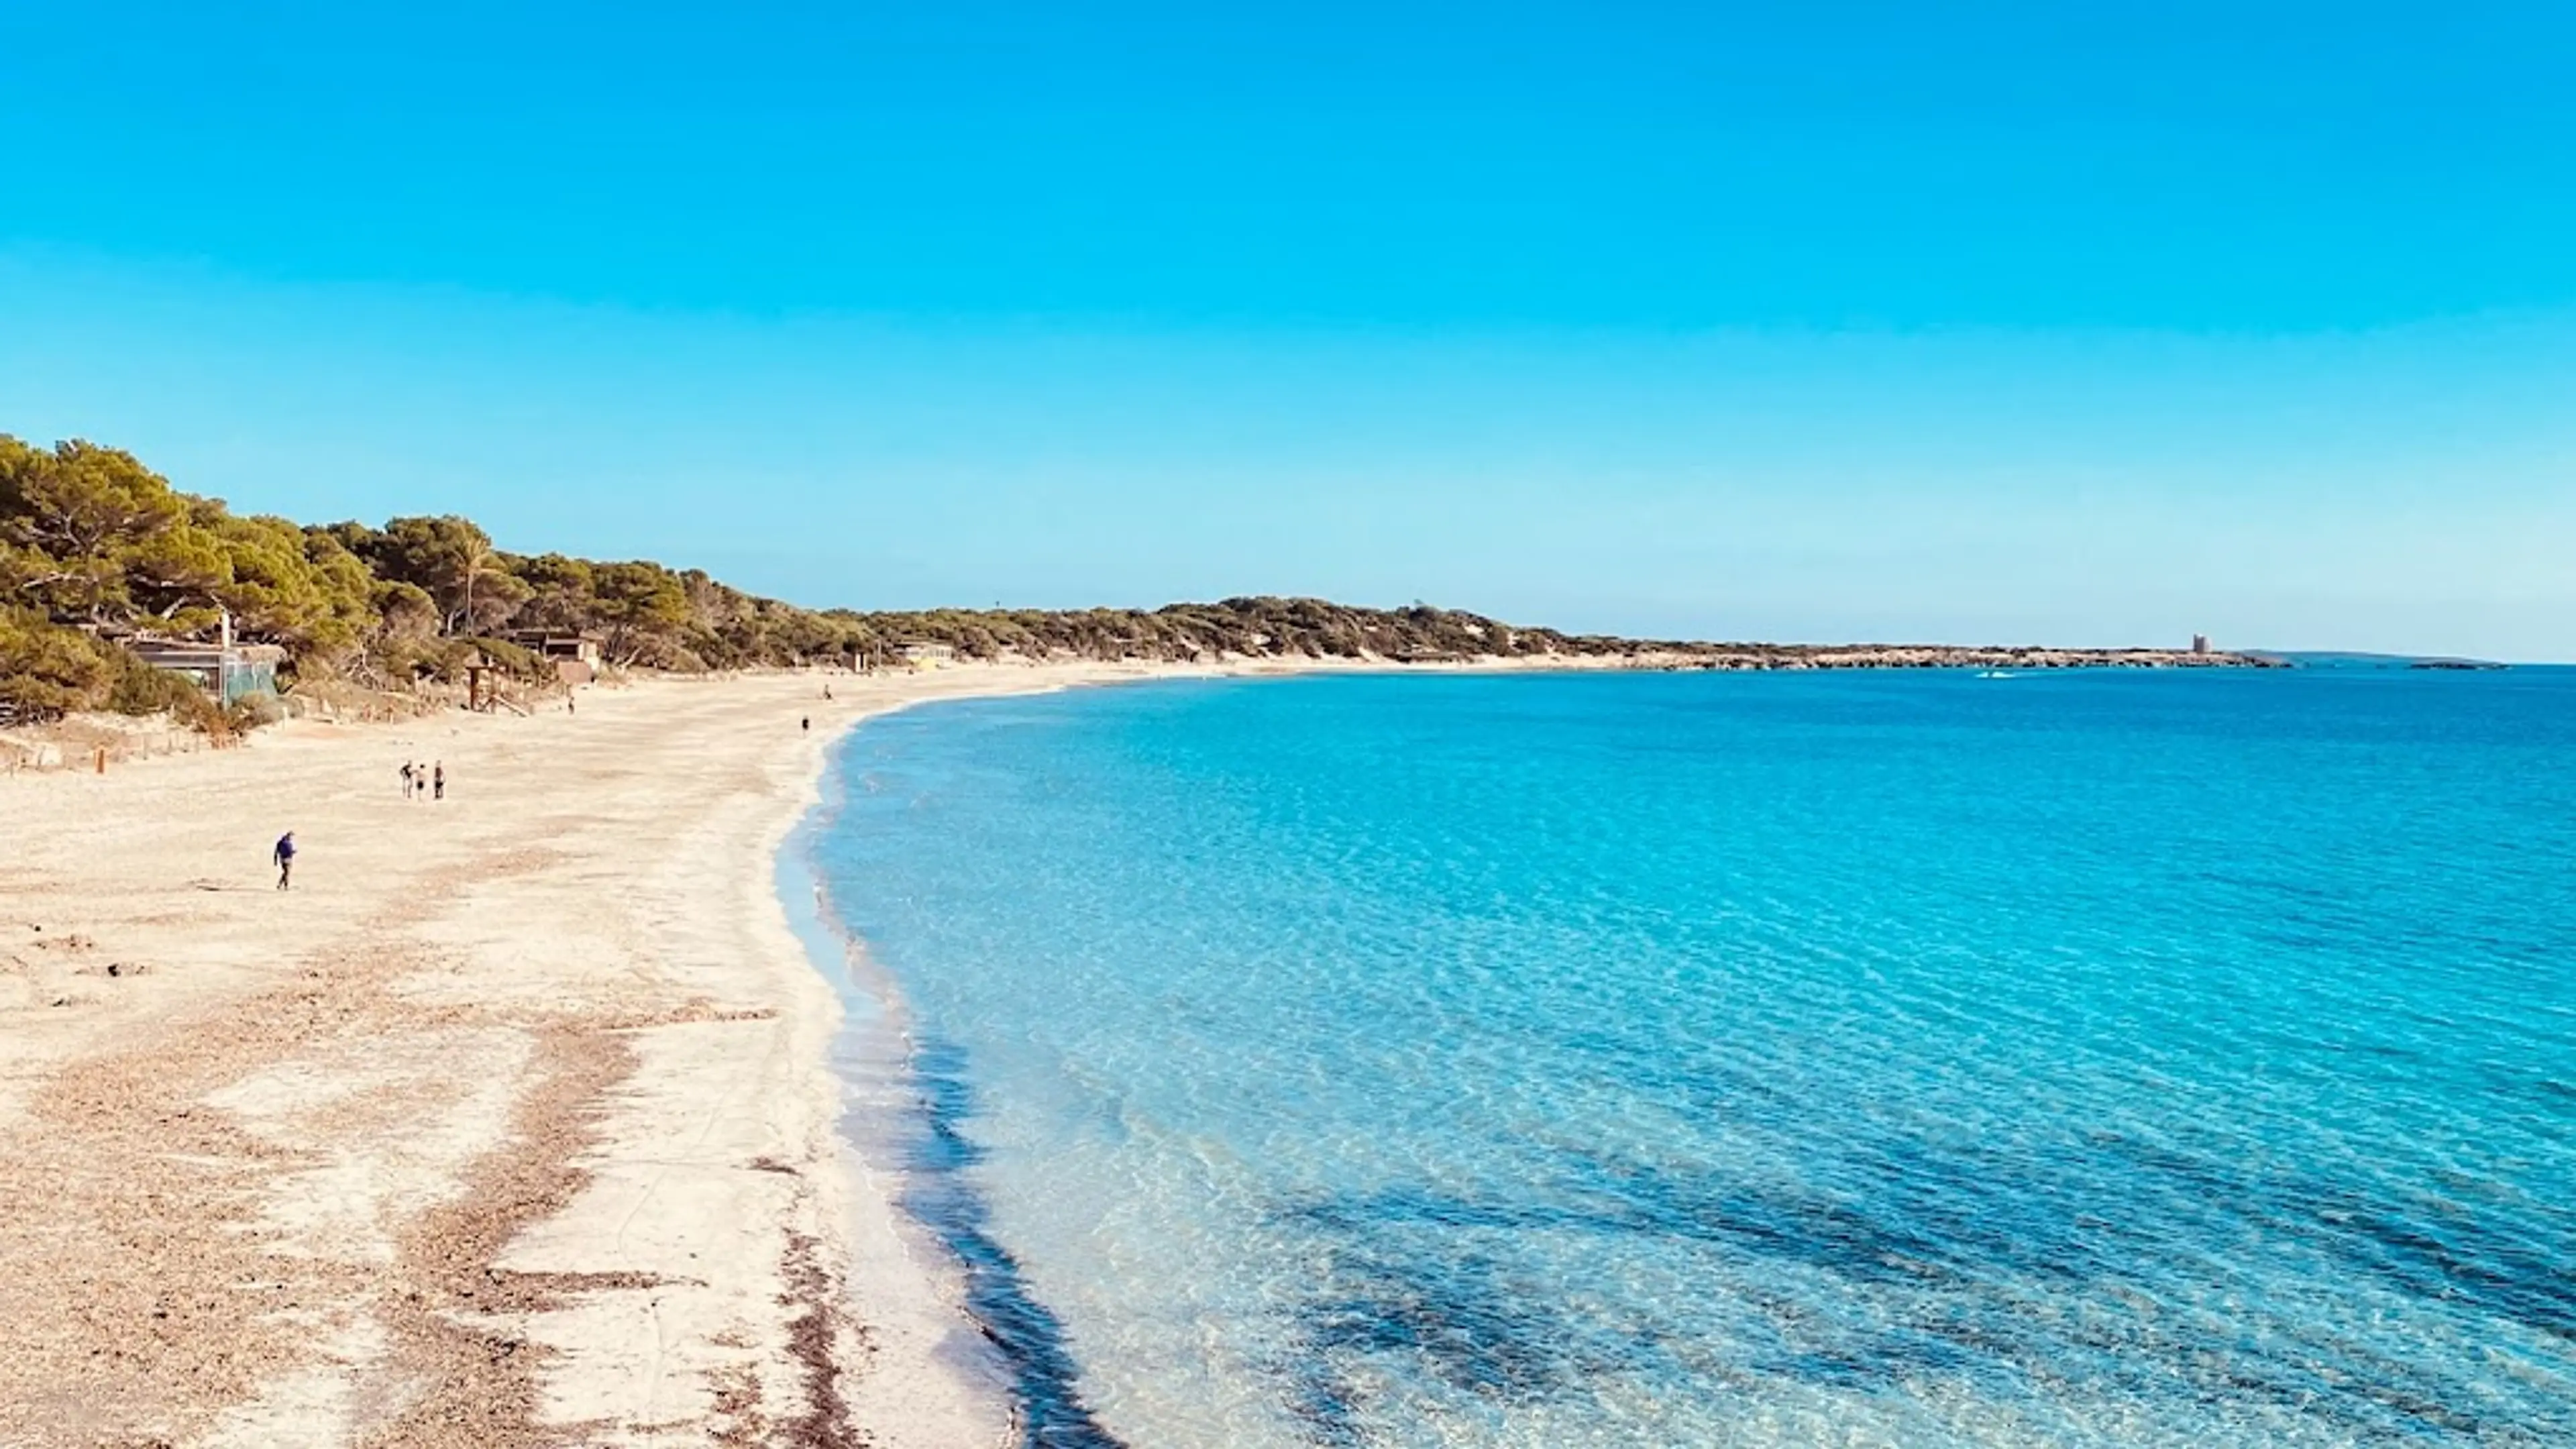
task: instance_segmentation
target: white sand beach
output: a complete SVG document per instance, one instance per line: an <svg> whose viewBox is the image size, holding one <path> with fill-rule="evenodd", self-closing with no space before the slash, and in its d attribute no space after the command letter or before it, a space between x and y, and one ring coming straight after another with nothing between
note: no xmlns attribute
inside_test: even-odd
<svg viewBox="0 0 2576 1449"><path fill-rule="evenodd" d="M1010 1428L947 1270L835 1131L842 1093L827 1060L841 1007L792 932L775 888L774 852L814 797L826 743L864 714L927 698L1135 677L1138 666L965 667L896 677L767 675L584 691L577 714L439 715L402 725L286 724L237 749L82 771L0 777L0 1261L0 1442L13 1446L991 1445ZM404 760L444 764L446 799L406 800L396 774ZM288 828L301 844L291 891L275 890L269 847Z"/></svg>

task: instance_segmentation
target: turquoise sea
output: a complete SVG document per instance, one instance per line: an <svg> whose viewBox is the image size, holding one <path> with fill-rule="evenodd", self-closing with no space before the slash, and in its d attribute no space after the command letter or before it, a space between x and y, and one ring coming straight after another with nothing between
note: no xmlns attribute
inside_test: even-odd
<svg viewBox="0 0 2576 1449"><path fill-rule="evenodd" d="M925 707L869 723L847 741L810 849L832 909L901 1003L910 1205L967 1263L974 1309L1011 1364L1032 1444L1073 1446L2436 1445L2576 1445L2576 671L1383 676L1167 683Z"/></svg>

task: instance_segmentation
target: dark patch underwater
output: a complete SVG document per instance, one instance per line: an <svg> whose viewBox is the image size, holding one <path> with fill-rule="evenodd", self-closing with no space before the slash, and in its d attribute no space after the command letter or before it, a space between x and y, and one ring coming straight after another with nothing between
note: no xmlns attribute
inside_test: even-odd
<svg viewBox="0 0 2576 1449"><path fill-rule="evenodd" d="M1100 1425L1079 1394L1079 1368L1066 1348L1061 1322L1030 1292L1018 1263L990 1233L988 1210L963 1175L983 1155L962 1131L975 1110L963 1050L948 1044L924 1038L911 1058L911 1076L921 1096L921 1132L912 1157L913 1179L904 1206L931 1229L965 1268L967 1309L1009 1370L1020 1424L1022 1449L1124 1449L1123 1443Z"/></svg>

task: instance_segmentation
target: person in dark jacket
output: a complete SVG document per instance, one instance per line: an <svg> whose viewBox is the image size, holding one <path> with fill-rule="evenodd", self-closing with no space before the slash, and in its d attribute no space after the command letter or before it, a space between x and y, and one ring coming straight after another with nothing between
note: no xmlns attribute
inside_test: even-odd
<svg viewBox="0 0 2576 1449"><path fill-rule="evenodd" d="M279 838L273 848L273 861L279 872L275 889L282 891L290 888L292 867L297 849L291 829Z"/></svg>

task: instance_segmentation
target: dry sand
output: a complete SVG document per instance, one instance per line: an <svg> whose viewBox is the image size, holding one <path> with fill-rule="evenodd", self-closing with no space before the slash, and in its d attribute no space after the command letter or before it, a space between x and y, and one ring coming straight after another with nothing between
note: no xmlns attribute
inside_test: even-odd
<svg viewBox="0 0 2576 1449"><path fill-rule="evenodd" d="M843 1096L827 1062L841 1007L791 931L775 889L774 851L813 798L825 744L860 715L918 699L1138 675L1133 667L979 667L878 679L772 676L585 690L577 715L434 717L403 726L282 726L241 749L82 773L0 777L0 1446L993 1445L1011 1427L949 1273L835 1131ZM445 762L446 800L407 802L396 777L404 759ZM293 891L272 889L270 842L292 827L302 848Z"/></svg>

